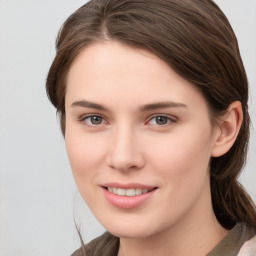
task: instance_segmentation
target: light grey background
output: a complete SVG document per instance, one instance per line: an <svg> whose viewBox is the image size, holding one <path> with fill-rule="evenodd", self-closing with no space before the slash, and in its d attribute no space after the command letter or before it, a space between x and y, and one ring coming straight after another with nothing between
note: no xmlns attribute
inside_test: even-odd
<svg viewBox="0 0 256 256"><path fill-rule="evenodd" d="M79 245L79 240L75 229L74 218L78 224L82 223L82 232L86 242L102 232L103 228L97 223L82 201L75 186L66 154L64 143L56 119L55 111L48 101L45 92L45 80L48 69L55 53L54 42L59 28L68 15L85 2L80 0L0 0L0 256L69 256ZM242 55L250 83L250 111L254 125L252 133L248 164L241 178L242 182L256 201L256 94L256 0L219 0L216 1L227 15L238 37Z"/></svg>

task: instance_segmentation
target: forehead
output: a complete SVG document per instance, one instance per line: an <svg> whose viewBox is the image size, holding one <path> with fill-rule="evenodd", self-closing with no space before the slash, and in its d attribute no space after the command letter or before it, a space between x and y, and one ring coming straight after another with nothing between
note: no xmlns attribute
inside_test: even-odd
<svg viewBox="0 0 256 256"><path fill-rule="evenodd" d="M102 101L111 104L114 98L122 99L122 105L139 102L142 104L152 101L186 101L188 104L199 103L198 99L200 99L200 103L205 103L202 95L198 89L189 82L180 76L165 62L152 53L146 50L130 47L117 42L109 41L110 42L95 43L84 49L77 57L74 61L71 67L68 75L67 84L66 101L70 104L72 100L85 97L88 101L94 101L96 96L98 101Z"/></svg>
<svg viewBox="0 0 256 256"><path fill-rule="evenodd" d="M167 70L168 74L170 71L168 64L164 62L152 53L144 49L141 49L128 46L115 41L105 41L94 43L85 48L76 58L72 64L68 76L68 84L73 82L75 77L81 76L81 73L86 73L88 79L92 78L94 80L109 77L113 81L114 77L110 77L113 72L119 75L115 77L115 80L121 79L123 84L126 80L123 78L129 77L129 79L134 78L144 78L146 76L163 73Z"/></svg>

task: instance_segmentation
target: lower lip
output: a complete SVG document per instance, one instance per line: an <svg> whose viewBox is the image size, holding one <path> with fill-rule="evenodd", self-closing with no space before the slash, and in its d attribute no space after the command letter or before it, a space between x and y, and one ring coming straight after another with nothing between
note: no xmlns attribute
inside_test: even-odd
<svg viewBox="0 0 256 256"><path fill-rule="evenodd" d="M141 205L151 197L156 190L157 189L155 189L151 191L140 195L134 196L120 196L110 192L107 189L103 188L105 197L110 203L116 207L124 209L132 209L137 207Z"/></svg>

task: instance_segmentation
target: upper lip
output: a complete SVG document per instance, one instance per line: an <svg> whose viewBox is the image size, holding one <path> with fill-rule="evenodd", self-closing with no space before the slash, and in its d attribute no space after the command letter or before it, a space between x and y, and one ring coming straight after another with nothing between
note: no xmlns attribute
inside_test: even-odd
<svg viewBox="0 0 256 256"><path fill-rule="evenodd" d="M137 183L128 183L124 184L116 182L111 182L109 183L105 183L100 186L104 187L108 187L119 188L125 189L138 188L151 190L157 187L155 186L148 185Z"/></svg>

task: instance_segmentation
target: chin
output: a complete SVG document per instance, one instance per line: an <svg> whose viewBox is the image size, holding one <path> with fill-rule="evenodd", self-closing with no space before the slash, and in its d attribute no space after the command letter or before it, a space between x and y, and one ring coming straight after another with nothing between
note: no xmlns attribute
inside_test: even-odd
<svg viewBox="0 0 256 256"><path fill-rule="evenodd" d="M134 230L120 230L122 229L117 230L111 229L112 230L108 230L111 234L117 237L123 238L134 239L141 239L146 238L151 236L150 232L144 231L146 230L140 231Z"/></svg>
<svg viewBox="0 0 256 256"><path fill-rule="evenodd" d="M152 236L153 234L157 233L155 229L149 224L145 222L141 225L138 225L138 223L135 224L130 222L121 222L121 223L116 221L115 223L110 223L109 221L107 225L104 225L104 223L102 223L103 225L106 229L109 232L113 235L117 237L135 239L140 239Z"/></svg>

